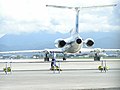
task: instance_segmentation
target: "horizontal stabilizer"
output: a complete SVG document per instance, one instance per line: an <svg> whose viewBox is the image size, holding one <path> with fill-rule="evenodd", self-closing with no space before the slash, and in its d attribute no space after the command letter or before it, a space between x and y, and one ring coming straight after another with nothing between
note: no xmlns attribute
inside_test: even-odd
<svg viewBox="0 0 120 90"><path fill-rule="evenodd" d="M109 5L104 5L92 6L87 6L77 7L73 7L63 6L51 5L46 5L46 7L51 7L60 8L73 9L83 9L87 8L85 9L90 8L96 8L107 7L116 6L118 4L111 4Z"/></svg>

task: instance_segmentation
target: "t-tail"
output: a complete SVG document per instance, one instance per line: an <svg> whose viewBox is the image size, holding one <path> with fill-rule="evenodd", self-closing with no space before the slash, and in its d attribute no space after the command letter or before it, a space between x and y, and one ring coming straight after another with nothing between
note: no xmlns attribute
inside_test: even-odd
<svg viewBox="0 0 120 90"><path fill-rule="evenodd" d="M72 34L72 35L80 33L79 32L79 11L82 9L94 8L98 8L107 7L116 6L118 4L112 4L108 5L102 5L94 6L90 6L76 7L72 7L64 6L50 5L46 5L46 7L52 7L57 8L70 9L76 10L76 16L75 29L72 30L72 32L70 31Z"/></svg>

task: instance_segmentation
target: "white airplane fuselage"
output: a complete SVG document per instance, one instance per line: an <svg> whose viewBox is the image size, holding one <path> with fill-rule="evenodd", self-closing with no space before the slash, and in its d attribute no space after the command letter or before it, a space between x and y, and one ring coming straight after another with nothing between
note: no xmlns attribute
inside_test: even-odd
<svg viewBox="0 0 120 90"><path fill-rule="evenodd" d="M71 36L71 37L64 40L66 43L67 44L63 47L63 51L67 53L74 53L79 52L83 45L83 43L82 38L78 35L80 34L75 34ZM77 42L77 40L78 40L78 41Z"/></svg>

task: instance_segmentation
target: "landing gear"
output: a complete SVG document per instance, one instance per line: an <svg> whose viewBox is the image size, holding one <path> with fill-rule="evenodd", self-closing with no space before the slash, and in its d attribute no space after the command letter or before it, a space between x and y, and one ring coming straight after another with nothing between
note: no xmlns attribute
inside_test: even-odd
<svg viewBox="0 0 120 90"><path fill-rule="evenodd" d="M67 58L63 57L63 61L67 60L65 59Z"/></svg>
<svg viewBox="0 0 120 90"><path fill-rule="evenodd" d="M49 61L49 58L47 53L45 53L44 61Z"/></svg>
<svg viewBox="0 0 120 90"><path fill-rule="evenodd" d="M98 54L99 53L95 53L94 60L95 61L100 61L100 57L101 58Z"/></svg>
<svg viewBox="0 0 120 90"><path fill-rule="evenodd" d="M63 57L63 61L67 60L66 59L66 54L62 54L65 55Z"/></svg>

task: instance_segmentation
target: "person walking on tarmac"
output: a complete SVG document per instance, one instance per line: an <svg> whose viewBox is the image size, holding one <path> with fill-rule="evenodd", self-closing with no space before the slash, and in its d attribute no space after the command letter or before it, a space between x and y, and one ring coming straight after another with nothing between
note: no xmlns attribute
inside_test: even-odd
<svg viewBox="0 0 120 90"><path fill-rule="evenodd" d="M56 53L53 52L52 55L53 53L52 57L53 55L51 63L51 67L50 70L61 70L62 71L56 64Z"/></svg>

